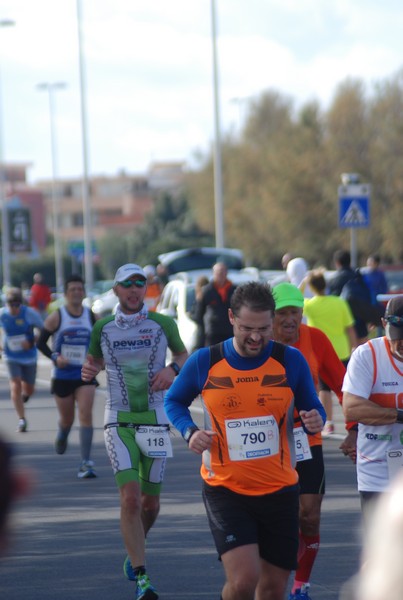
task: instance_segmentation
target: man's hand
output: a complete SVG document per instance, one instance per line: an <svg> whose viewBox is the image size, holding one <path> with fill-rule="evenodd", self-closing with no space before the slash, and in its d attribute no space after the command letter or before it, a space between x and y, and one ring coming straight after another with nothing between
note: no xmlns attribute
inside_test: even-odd
<svg viewBox="0 0 403 600"><path fill-rule="evenodd" d="M151 379L151 391L158 391L167 390L171 386L176 375L172 368L168 366L162 369L154 375Z"/></svg>
<svg viewBox="0 0 403 600"><path fill-rule="evenodd" d="M353 463L356 463L357 451L356 452L357 436L357 431L353 430L349 430L345 438L339 448L345 456L347 456L351 459Z"/></svg>
<svg viewBox="0 0 403 600"><path fill-rule="evenodd" d="M209 450L213 442L213 438L217 435L216 432L209 430L196 430L192 435L189 442L189 448L197 454L202 454L205 450Z"/></svg>
<svg viewBox="0 0 403 600"><path fill-rule="evenodd" d="M299 414L302 421L307 430L311 433L316 433L320 432L323 428L324 424L321 416L317 409L311 409L310 411L300 410Z"/></svg>
<svg viewBox="0 0 403 600"><path fill-rule="evenodd" d="M84 381L92 381L98 374L100 370L100 366L95 362L93 356L88 356L82 367L81 372L81 379Z"/></svg>

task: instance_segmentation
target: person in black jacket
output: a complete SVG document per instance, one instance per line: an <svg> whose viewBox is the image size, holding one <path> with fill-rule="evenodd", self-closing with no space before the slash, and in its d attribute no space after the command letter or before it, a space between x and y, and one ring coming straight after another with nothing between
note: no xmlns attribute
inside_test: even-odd
<svg viewBox="0 0 403 600"><path fill-rule="evenodd" d="M205 336L204 341L204 346L210 346L225 340L233 336L233 330L228 317L228 310L230 306L230 301L236 286L227 278L228 271L227 267L224 263L218 262L213 267L213 277L211 282L204 287L200 298L196 305L195 316L194 320L201 326L203 326Z"/></svg>
<svg viewBox="0 0 403 600"><path fill-rule="evenodd" d="M337 272L328 282L329 291L330 295L341 296L344 285L355 277L355 272L351 267L351 256L349 251L345 250L339 250L334 253L333 258ZM366 322L358 316L352 307L351 307L355 322L355 328L358 341L358 345L365 343L368 339L368 331Z"/></svg>

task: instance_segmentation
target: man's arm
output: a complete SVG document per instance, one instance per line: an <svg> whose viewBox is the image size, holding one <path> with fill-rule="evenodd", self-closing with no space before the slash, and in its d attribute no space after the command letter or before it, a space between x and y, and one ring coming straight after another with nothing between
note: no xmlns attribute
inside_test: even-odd
<svg viewBox="0 0 403 600"><path fill-rule="evenodd" d="M345 391L343 394L342 408L346 419L350 421L356 421L368 425L381 425L392 424L397 421L398 411L394 408L383 407L363 397Z"/></svg>
<svg viewBox="0 0 403 600"><path fill-rule="evenodd" d="M68 364L66 360L57 353L53 353L51 349L48 344L48 341L51 336L58 328L60 324L60 314L59 309L49 315L45 320L43 328L40 333L39 337L36 344L39 351L53 362L55 366L62 368Z"/></svg>
<svg viewBox="0 0 403 600"><path fill-rule="evenodd" d="M290 346L286 346L285 353L287 378L295 395L295 406L301 418L305 430L311 434L321 431L326 419L326 413L324 408L317 395L310 369L306 360L302 353L298 350Z"/></svg>
<svg viewBox="0 0 403 600"><path fill-rule="evenodd" d="M175 378L179 373L182 367L186 361L188 357L188 352L185 350L181 352L172 353L173 361L165 367L156 373L151 380L151 388L153 391L157 391L169 389L173 382Z"/></svg>
<svg viewBox="0 0 403 600"><path fill-rule="evenodd" d="M190 356L179 376L177 377L165 396L164 403L165 410L169 420L183 436L189 427L196 427L189 410L190 405L199 394L207 377L210 361L210 354L208 348L203 348Z"/></svg>

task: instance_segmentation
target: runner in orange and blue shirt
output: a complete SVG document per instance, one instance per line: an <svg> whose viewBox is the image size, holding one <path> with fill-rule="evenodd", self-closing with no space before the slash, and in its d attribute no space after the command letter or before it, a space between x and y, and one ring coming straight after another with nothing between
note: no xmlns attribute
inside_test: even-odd
<svg viewBox="0 0 403 600"><path fill-rule="evenodd" d="M307 362L298 350L273 341L274 299L269 285L258 282L251 282L237 287L231 299L229 318L235 336L211 348L202 348L190 356L165 398L165 407L169 419L180 432L193 452L203 455L201 474L203 481L203 498L213 538L225 570L226 580L222 593L222 600L229 600L235 597L283 600L290 572L297 567L298 537L298 479L293 431L295 406L299 412L303 430L309 434L320 433L325 421L325 412L317 396ZM199 430L188 408L200 393L204 414L204 428Z"/></svg>

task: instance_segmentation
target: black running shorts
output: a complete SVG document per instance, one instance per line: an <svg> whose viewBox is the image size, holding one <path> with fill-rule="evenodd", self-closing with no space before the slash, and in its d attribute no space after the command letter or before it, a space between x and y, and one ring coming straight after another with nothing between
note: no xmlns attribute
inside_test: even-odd
<svg viewBox="0 0 403 600"><path fill-rule="evenodd" d="M312 459L298 462L297 463L296 469L299 476L300 494L325 494L325 471L322 445L318 444L309 448L311 449Z"/></svg>
<svg viewBox="0 0 403 600"><path fill-rule="evenodd" d="M274 565L287 570L292 570L297 568L299 495L297 488L289 488L285 491L261 496L249 496L236 493L222 486L211 486L203 482L203 498L211 531L214 539L217 551L220 557L228 551L240 546L251 544L258 544L261 558Z"/></svg>
<svg viewBox="0 0 403 600"><path fill-rule="evenodd" d="M88 382L80 380L51 379L51 393L61 398L69 396L74 394L75 390L80 387L86 385L92 385L99 386L98 382L94 379Z"/></svg>

